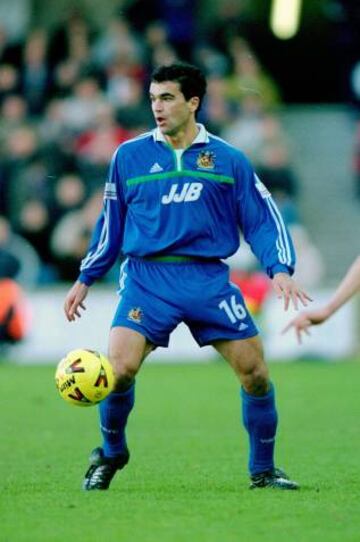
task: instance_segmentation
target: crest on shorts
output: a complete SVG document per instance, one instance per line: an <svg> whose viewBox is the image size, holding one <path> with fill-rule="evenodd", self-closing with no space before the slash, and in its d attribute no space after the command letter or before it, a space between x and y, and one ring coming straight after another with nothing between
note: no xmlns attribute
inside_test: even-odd
<svg viewBox="0 0 360 542"><path fill-rule="evenodd" d="M127 318L132 321L136 323L141 323L143 314L141 308L137 307L136 308L132 308L129 312Z"/></svg>
<svg viewBox="0 0 360 542"><path fill-rule="evenodd" d="M197 164L198 168L205 169L214 169L215 165L215 155L213 152L209 151L201 151L198 156L197 159Z"/></svg>

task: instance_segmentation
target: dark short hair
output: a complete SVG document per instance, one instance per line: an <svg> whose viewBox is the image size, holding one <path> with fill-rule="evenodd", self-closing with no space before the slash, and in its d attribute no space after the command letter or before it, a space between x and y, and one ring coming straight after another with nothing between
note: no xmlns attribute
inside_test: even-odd
<svg viewBox="0 0 360 542"><path fill-rule="evenodd" d="M186 63L179 63L181 62L168 65L160 66L154 70L151 76L151 81L154 82L161 83L166 81L170 81L178 83L181 91L187 101L193 97L199 97L199 106L197 110L198 112L200 110L201 104L206 91L207 82L203 72L196 66Z"/></svg>

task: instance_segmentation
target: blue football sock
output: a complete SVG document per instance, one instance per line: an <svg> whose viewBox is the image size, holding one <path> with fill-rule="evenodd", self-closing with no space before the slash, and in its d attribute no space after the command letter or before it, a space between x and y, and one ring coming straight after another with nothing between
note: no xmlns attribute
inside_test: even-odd
<svg viewBox="0 0 360 542"><path fill-rule="evenodd" d="M249 459L249 469L251 476L274 468L274 454L275 438L278 418L275 403L275 397L273 385L265 396L256 396L248 394L242 387L241 391L243 423L249 435L249 444L250 448Z"/></svg>
<svg viewBox="0 0 360 542"><path fill-rule="evenodd" d="M129 389L124 392L111 392L106 399L101 402L99 406L100 418L100 427L103 438L103 449L105 457L114 457L122 453L126 448L126 444L125 429L128 417L134 405L135 393L135 383Z"/></svg>

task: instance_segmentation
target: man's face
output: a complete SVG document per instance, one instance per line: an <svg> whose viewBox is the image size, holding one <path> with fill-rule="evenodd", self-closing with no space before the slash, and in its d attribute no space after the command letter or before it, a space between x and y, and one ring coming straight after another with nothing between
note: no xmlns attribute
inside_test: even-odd
<svg viewBox="0 0 360 542"><path fill-rule="evenodd" d="M170 81L160 83L154 82L151 83L149 92L150 96L152 110L158 127L164 135L172 136L176 135L179 131L183 130L193 118L199 103L199 98L193 97L187 102L181 91L178 83Z"/></svg>

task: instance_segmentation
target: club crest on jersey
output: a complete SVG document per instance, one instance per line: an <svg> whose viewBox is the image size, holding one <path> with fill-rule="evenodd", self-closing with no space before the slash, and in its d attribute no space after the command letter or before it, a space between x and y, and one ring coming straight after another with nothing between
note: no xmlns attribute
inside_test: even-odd
<svg viewBox="0 0 360 542"><path fill-rule="evenodd" d="M198 156L197 159L196 164L197 162L197 167L203 169L214 169L215 165L215 155L213 152L209 151L201 151Z"/></svg>
<svg viewBox="0 0 360 542"><path fill-rule="evenodd" d="M141 309L138 307L136 308L132 308L129 312L127 318L132 321L136 323L141 323L143 314Z"/></svg>

